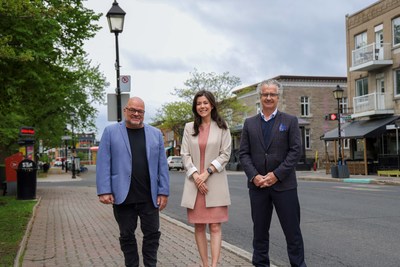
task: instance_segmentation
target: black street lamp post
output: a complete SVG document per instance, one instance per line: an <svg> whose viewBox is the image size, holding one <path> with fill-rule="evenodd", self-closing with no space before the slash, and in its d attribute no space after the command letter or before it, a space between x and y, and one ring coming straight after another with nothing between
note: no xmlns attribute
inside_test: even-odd
<svg viewBox="0 0 400 267"><path fill-rule="evenodd" d="M68 156L68 142L67 138L65 138L65 155L64 159L62 163L62 166L65 166L65 171L67 174L68 170L68 166L67 162ZM65 126L64 130L65 136L67 136L67 130L68 130Z"/></svg>
<svg viewBox="0 0 400 267"><path fill-rule="evenodd" d="M76 174L75 157L76 149L75 145L74 130L74 125L75 113L71 112L70 115L71 119L72 135L72 150L71 154L72 164L72 179L74 179L76 178Z"/></svg>
<svg viewBox="0 0 400 267"><path fill-rule="evenodd" d="M119 7L118 3L114 0L112 7L108 12L106 16L107 16L109 27L111 32L115 34L116 54L116 62L115 64L117 80L116 79L117 85L116 89L117 101L117 120L119 123L122 119L121 104L121 100L120 77L120 70L119 57L118 34L123 31L125 12Z"/></svg>
<svg viewBox="0 0 400 267"><path fill-rule="evenodd" d="M342 165L342 156L341 137L341 124L340 117L341 119L340 105L340 101L343 97L344 90L338 85L337 84L336 90L333 91L334 96L337 101L337 111L338 129L338 144L339 148L338 159L338 165Z"/></svg>
<svg viewBox="0 0 400 267"><path fill-rule="evenodd" d="M338 84L333 92L334 96L337 101L337 110L338 130L338 160L336 169L337 173L337 178L347 178L349 177L349 173L348 168L346 164L344 164L342 157L342 153L341 126L341 117L340 104L340 100L343 99L344 91ZM335 176L332 172L332 176L334 177Z"/></svg>

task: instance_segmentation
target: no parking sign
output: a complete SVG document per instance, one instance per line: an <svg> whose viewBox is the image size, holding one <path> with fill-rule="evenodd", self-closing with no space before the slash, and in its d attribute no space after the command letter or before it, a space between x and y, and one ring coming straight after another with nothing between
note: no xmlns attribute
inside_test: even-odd
<svg viewBox="0 0 400 267"><path fill-rule="evenodd" d="M120 75L120 91L123 92L130 92L131 90L131 76L129 75Z"/></svg>

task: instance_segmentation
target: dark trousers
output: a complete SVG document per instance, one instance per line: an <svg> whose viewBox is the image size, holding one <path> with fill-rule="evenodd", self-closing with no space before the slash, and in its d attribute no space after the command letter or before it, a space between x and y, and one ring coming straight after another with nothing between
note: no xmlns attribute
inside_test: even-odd
<svg viewBox="0 0 400 267"><path fill-rule="evenodd" d="M297 189L282 191L276 191L271 188L249 190L251 206L251 212L253 223L253 256L252 261L253 265L259 267L270 266L269 251L269 232L274 206L287 242L287 251L291 266L298 266L305 267L304 254L304 249L302 236L300 228L300 207L297 193Z"/></svg>
<svg viewBox="0 0 400 267"><path fill-rule="evenodd" d="M135 236L135 231L137 227L138 217L140 218L140 226L143 234L142 253L144 265L147 267L156 266L157 262L157 253L159 245L160 233L159 228L160 224L159 219L159 212L158 208L155 208L151 201L144 203L137 203L131 204L113 205L114 216L119 226L120 234L120 246L125 258L125 265L128 267L139 267L139 259L137 243Z"/></svg>

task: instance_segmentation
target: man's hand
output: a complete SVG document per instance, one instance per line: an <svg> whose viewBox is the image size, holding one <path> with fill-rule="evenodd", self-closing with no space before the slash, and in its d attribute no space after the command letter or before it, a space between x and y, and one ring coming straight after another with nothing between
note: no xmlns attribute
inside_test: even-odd
<svg viewBox="0 0 400 267"><path fill-rule="evenodd" d="M265 175L266 176L258 175L254 178L253 182L256 186L261 188L270 187L275 184L278 180L274 173L272 172L270 172Z"/></svg>
<svg viewBox="0 0 400 267"><path fill-rule="evenodd" d="M168 196L162 195L158 195L157 198L157 205L159 206L159 210L162 211L167 205L168 200Z"/></svg>
<svg viewBox="0 0 400 267"><path fill-rule="evenodd" d="M114 198L112 194L102 194L104 195L99 195L99 201L104 204L114 204Z"/></svg>

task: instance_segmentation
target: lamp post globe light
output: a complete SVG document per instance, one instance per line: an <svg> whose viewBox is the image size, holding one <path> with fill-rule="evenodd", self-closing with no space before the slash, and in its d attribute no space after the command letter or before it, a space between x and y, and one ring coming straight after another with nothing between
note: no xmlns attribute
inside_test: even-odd
<svg viewBox="0 0 400 267"><path fill-rule="evenodd" d="M338 131L338 153L337 172L337 178L348 178L349 176L349 172L346 164L344 164L342 157L342 153L341 126L341 117L340 104L340 100L343 99L344 93L344 91L338 84L333 92L334 97L337 101L337 111ZM334 176L333 173L332 176Z"/></svg>
<svg viewBox="0 0 400 267"><path fill-rule="evenodd" d="M114 0L111 8L106 15L108 21L110 32L115 34L116 57L116 62L115 64L117 80L116 78L117 85L116 89L117 101L117 121L119 122L122 120L121 103L120 77L119 51L118 38L118 34L123 31L125 12L120 8L116 0Z"/></svg>

